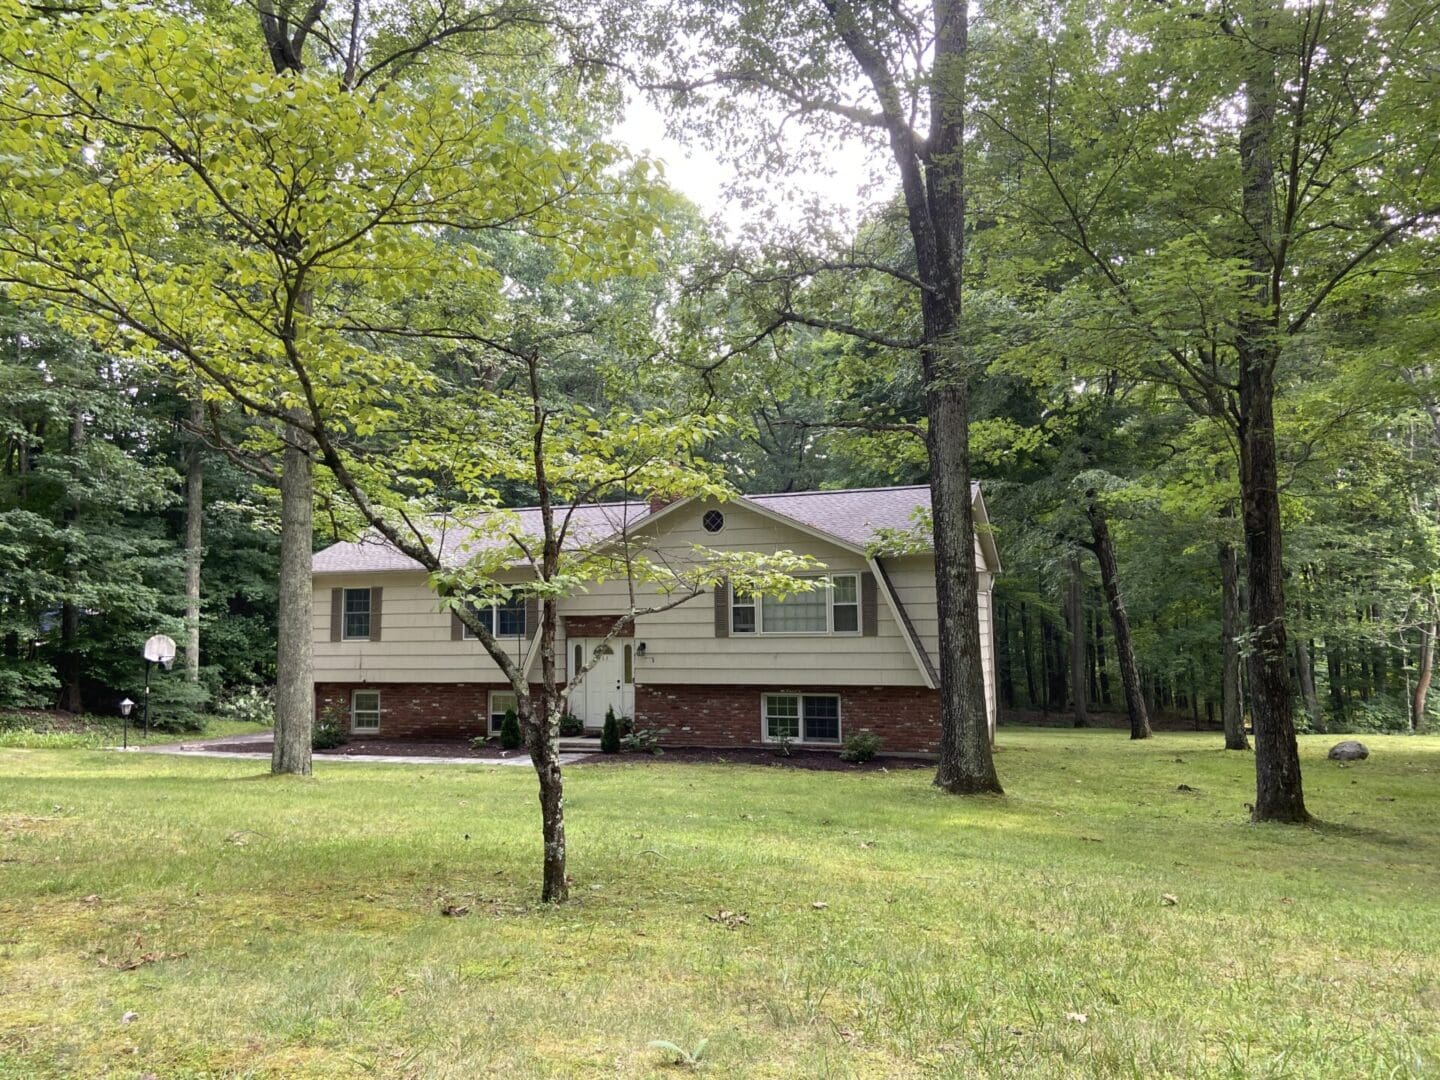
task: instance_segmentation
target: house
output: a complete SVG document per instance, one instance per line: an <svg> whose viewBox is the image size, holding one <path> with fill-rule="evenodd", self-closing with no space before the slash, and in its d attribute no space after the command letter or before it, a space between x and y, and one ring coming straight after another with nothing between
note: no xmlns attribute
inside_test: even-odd
<svg viewBox="0 0 1440 1080"><path fill-rule="evenodd" d="M838 746L849 733L866 728L881 736L889 751L931 752L938 742L938 627L933 558L929 551L881 558L866 553L879 529L913 529L916 512L929 508L928 486L749 495L726 502L687 498L664 506L633 502L576 507L576 534L588 545L615 533L640 538L654 553L685 559L697 546L742 551L791 551L821 560L828 585L783 599L737 595L724 586L666 611L637 618L575 687L569 708L591 728L599 727L608 709L667 731L665 744L719 747L769 744L786 737L798 745ZM493 660L453 613L440 607L419 564L376 537L332 545L313 556L314 660L318 712L336 717L353 733L387 737L468 737L496 731L515 698ZM589 656L628 605L628 582L612 579L558 603L560 679ZM990 598L999 563L978 484L971 489L976 520L981 636L990 724L995 720L995 664ZM521 667L538 683L538 603L516 601L482 609L482 615ZM466 545L459 533L442 540L442 562L465 558ZM538 530L538 510L516 511L521 531Z"/></svg>

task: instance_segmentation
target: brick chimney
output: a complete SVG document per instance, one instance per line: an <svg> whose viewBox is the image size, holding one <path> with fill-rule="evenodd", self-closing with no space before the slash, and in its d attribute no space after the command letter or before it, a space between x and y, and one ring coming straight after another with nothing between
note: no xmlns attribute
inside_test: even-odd
<svg viewBox="0 0 1440 1080"><path fill-rule="evenodd" d="M679 501L680 496L661 496L653 493L648 500L649 512L653 514L674 502Z"/></svg>

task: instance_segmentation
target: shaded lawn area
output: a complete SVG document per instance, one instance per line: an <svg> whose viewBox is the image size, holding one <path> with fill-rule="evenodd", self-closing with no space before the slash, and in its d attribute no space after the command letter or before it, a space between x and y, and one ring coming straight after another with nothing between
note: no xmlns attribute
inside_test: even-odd
<svg viewBox="0 0 1440 1080"><path fill-rule="evenodd" d="M1303 739L1309 803L1329 823L1315 830L1245 825L1252 759L1217 749L1218 735L1166 735L1134 746L1118 732L1001 731L1002 800L962 801L935 791L927 771L852 774L639 762L569 772L570 855L576 900L560 910L538 906L538 812L528 769L319 764L313 781L260 776L254 762L0 748L0 1077L411 1077L675 1075L649 1040L692 1046L706 1037L709 1073L724 1076L1421 1076L1440 1068L1440 738L1368 737L1372 760L1346 768L1322 760L1332 737ZM747 920L710 921L722 908Z"/></svg>

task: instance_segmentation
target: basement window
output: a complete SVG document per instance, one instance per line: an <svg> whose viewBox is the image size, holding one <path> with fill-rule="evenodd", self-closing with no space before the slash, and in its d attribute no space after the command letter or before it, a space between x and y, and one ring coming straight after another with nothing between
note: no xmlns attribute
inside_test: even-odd
<svg viewBox="0 0 1440 1080"><path fill-rule="evenodd" d="M378 732L380 727L381 697L379 691L367 690L355 690L352 695L352 709L351 713L352 733L371 733Z"/></svg>
<svg viewBox="0 0 1440 1080"><path fill-rule="evenodd" d="M767 694L762 696L762 734L765 741L783 741L829 745L838 744L841 738L840 699L836 694Z"/></svg>

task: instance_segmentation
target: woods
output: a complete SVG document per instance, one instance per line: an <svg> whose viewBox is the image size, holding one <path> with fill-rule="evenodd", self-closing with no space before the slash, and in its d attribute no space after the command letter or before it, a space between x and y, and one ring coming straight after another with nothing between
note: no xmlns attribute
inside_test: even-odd
<svg viewBox="0 0 1440 1080"><path fill-rule="evenodd" d="M374 13L357 4L119 5L72 9L0 0L0 213L5 459L0 548L5 570L0 705L110 711L130 682L137 639L166 628L184 645L184 677L166 685L179 715L249 683L275 686L274 772L309 774L314 701L310 556L318 542L370 531L410 555L507 675L542 791L546 900L566 898L559 728L567 693L554 669L555 600L608 577L646 583L677 603L724 585L754 594L803 590L801 558L700 556L684 567L572 545L574 508L682 495L927 482L938 585L940 742L935 784L953 794L1002 794L986 723L971 481L983 478L1006 564L994 611L1002 704L1012 719L1125 725L1134 741L1187 725L1256 760L1255 821L1307 822L1296 730L1423 730L1430 721L1440 543L1440 384L1436 384L1439 100L1434 5L1365 10L1327 4L1155 5L1116 0L909 5L701 0L577 7L415 1ZM737 169L735 203L850 146L868 147L872 187L840 216L809 206L737 232L666 185L658 165L610 137L629 94ZM525 503L542 508L543 534L524 540L495 527L496 551L457 573L442 560L443 523L473 524ZM472 609L497 597L538 603L543 627L539 673L519 670ZM511 561L530 568L524 586L497 583Z"/></svg>

